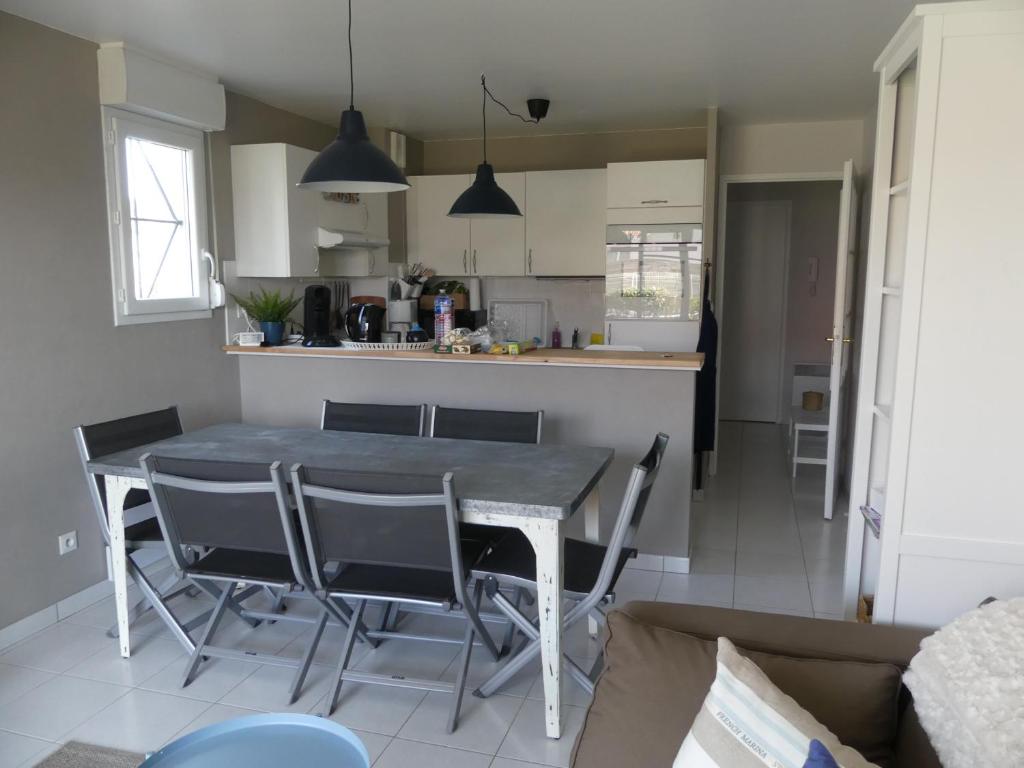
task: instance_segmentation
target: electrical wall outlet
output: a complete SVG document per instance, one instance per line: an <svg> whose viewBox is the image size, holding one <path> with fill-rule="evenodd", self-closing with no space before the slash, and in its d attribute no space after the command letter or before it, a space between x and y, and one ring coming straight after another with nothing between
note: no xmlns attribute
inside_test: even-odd
<svg viewBox="0 0 1024 768"><path fill-rule="evenodd" d="M76 550L78 546L77 531L72 531L62 534L58 538L58 549L61 556L65 555Z"/></svg>

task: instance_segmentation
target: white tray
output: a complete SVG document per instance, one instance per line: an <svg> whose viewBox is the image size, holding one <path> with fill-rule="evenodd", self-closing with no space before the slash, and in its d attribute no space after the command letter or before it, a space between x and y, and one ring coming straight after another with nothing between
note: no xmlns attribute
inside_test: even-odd
<svg viewBox="0 0 1024 768"><path fill-rule="evenodd" d="M419 351L428 350L433 348L433 341L409 343L405 342L390 343L378 342L380 343L360 342L356 342L348 340L342 340L341 344L343 349L375 351Z"/></svg>

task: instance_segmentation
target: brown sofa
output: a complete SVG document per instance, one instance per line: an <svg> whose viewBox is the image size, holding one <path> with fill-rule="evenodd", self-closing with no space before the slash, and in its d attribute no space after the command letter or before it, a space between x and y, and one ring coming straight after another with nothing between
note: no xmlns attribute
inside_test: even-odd
<svg viewBox="0 0 1024 768"><path fill-rule="evenodd" d="M782 689L837 735L841 741L884 768L942 768L917 718L910 696L900 677L926 633L915 630L697 606L635 601L609 615L604 668L573 751L571 765L576 768L670 767L715 676L716 639L726 635Z"/></svg>

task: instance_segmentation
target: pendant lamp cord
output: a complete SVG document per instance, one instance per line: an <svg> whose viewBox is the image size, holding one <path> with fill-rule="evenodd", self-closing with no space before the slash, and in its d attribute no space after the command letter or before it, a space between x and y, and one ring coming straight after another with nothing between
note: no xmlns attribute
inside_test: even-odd
<svg viewBox="0 0 1024 768"><path fill-rule="evenodd" d="M349 109L354 111L354 71L352 41L352 0L348 0L348 46L350 77L350 100Z"/></svg>
<svg viewBox="0 0 1024 768"><path fill-rule="evenodd" d="M517 118L526 123L535 124L539 124L541 119L527 118L520 114L511 110L508 106L495 97L486 85L486 79L485 75L481 75L481 84L483 92L482 105L483 145L483 162L487 163L487 157L486 153L487 147L486 108L487 99L489 98L495 103L503 108L509 115Z"/></svg>

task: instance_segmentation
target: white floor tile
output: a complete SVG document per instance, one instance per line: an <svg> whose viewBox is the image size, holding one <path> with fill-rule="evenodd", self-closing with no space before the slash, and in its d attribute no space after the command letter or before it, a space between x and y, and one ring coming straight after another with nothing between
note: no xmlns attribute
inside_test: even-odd
<svg viewBox="0 0 1024 768"><path fill-rule="evenodd" d="M492 658L482 647L476 647L473 652L467 674L465 686L468 690L467 695L481 684L494 675L506 662L508 658L503 658L496 662ZM540 670L540 663L539 659L526 666L501 688L501 694L514 696L525 696L532 685ZM460 656L456 656L442 675L441 679L447 682L454 682L457 676L461 662ZM522 636L517 635L516 643Z"/></svg>
<svg viewBox="0 0 1024 768"><path fill-rule="evenodd" d="M201 663L194 680L185 688L180 687L187 660L183 658L173 662L140 685L141 688L210 702L217 702L240 683L260 668L259 664L213 658Z"/></svg>
<svg viewBox="0 0 1024 768"><path fill-rule="evenodd" d="M241 717L264 714L258 711L222 704L213 704L203 711L193 720L186 725L168 741L174 741L202 728Z"/></svg>
<svg viewBox="0 0 1024 768"><path fill-rule="evenodd" d="M736 576L743 576L764 577L762 576L805 578L806 571L802 553L798 553L791 557L762 551L741 551L737 553L736 564Z"/></svg>
<svg viewBox="0 0 1024 768"><path fill-rule="evenodd" d="M696 547L691 551L690 562L690 574L705 575L733 575L736 567L736 552L732 549L715 549L707 547Z"/></svg>
<svg viewBox="0 0 1024 768"><path fill-rule="evenodd" d="M760 606L765 608L807 612L812 610L808 585L806 577L774 576L736 576L735 605Z"/></svg>
<svg viewBox="0 0 1024 768"><path fill-rule="evenodd" d="M569 676L567 672L563 672L562 700L566 704L579 707L588 707L593 696L586 692ZM530 699L544 701L543 677L538 673L534 678L534 682L527 695ZM582 665L589 671L589 665Z"/></svg>
<svg viewBox="0 0 1024 768"><path fill-rule="evenodd" d="M496 695L483 700L468 693L463 699L460 717L455 731L448 735L446 728L453 696L445 693L431 692L416 709L397 735L401 738L495 755L523 702L523 698Z"/></svg>
<svg viewBox="0 0 1024 768"><path fill-rule="evenodd" d="M116 640L106 637L105 632L96 628L73 625L65 622L61 622L45 629L11 648L0 656L0 663L12 664L31 667L55 673L62 673L109 645L116 646Z"/></svg>
<svg viewBox="0 0 1024 768"><path fill-rule="evenodd" d="M386 736L376 733L362 731L355 729L350 729L360 740L367 750L371 766L375 763L383 752L392 741L392 737Z"/></svg>
<svg viewBox="0 0 1024 768"><path fill-rule="evenodd" d="M426 691L381 685L363 684L346 682L342 686L336 707L331 719L349 728L374 732L388 736L395 736L426 696ZM327 704L325 695L315 706L311 712L319 715L323 712Z"/></svg>
<svg viewBox="0 0 1024 768"><path fill-rule="evenodd" d="M734 609L754 612L796 616L809 618L813 618L813 612L809 609L785 608L770 607L759 604L751 605L737 602L733 607Z"/></svg>
<svg viewBox="0 0 1024 768"><path fill-rule="evenodd" d="M4 664L0 664L0 707L14 700L45 682L53 678L55 674L32 668L21 667Z"/></svg>
<svg viewBox="0 0 1024 768"><path fill-rule="evenodd" d="M320 701L327 689L330 673L326 667L314 665L309 671L300 696L296 702L289 704L289 690L296 670L285 667L267 665L259 668L221 698L220 702L250 709L260 710L266 712L290 712L307 713Z"/></svg>
<svg viewBox="0 0 1024 768"><path fill-rule="evenodd" d="M541 701L527 699L519 712L498 752L498 756L513 758L537 764L562 768L568 766L573 745L583 722L585 710L581 708L568 706L564 707L562 713L562 734L560 739L548 739L545 733L545 704Z"/></svg>
<svg viewBox="0 0 1024 768"><path fill-rule="evenodd" d="M374 764L374 768L435 768L488 768L491 762L492 756L429 744L398 739L394 738Z"/></svg>
<svg viewBox="0 0 1024 768"><path fill-rule="evenodd" d="M47 741L8 732L0 731L0 768L16 768L53 745Z"/></svg>
<svg viewBox="0 0 1024 768"><path fill-rule="evenodd" d="M14 701L0 708L0 722L6 730L47 740L56 741L116 700L131 689L101 682L69 677L57 676L30 691Z"/></svg>
<svg viewBox="0 0 1024 768"><path fill-rule="evenodd" d="M208 703L150 691L132 690L73 730L69 738L87 743L142 753L157 751L183 728L209 707Z"/></svg>
<svg viewBox="0 0 1024 768"><path fill-rule="evenodd" d="M490 765L490 768L536 768L536 764L503 757L496 757Z"/></svg>
<svg viewBox="0 0 1024 768"><path fill-rule="evenodd" d="M661 581L662 573L658 571L646 571L635 569L625 569L621 574L614 588L617 604L622 605L633 600L653 600L656 596Z"/></svg>
<svg viewBox="0 0 1024 768"><path fill-rule="evenodd" d="M455 644L392 639L383 641L378 647L369 651L357 662L351 666L360 671L392 675L403 675L410 678L430 679L437 680L460 651L460 647Z"/></svg>
<svg viewBox="0 0 1024 768"><path fill-rule="evenodd" d="M97 653L69 669L66 674L77 677L81 677L128 686L140 685L176 660L184 657L184 650L179 643L157 637L134 638L131 657L127 659L121 657L118 645L114 642L109 643Z"/></svg>
<svg viewBox="0 0 1024 768"><path fill-rule="evenodd" d="M658 601L702 605L729 606L733 601L734 576L729 575L673 574L664 574L658 597Z"/></svg>

